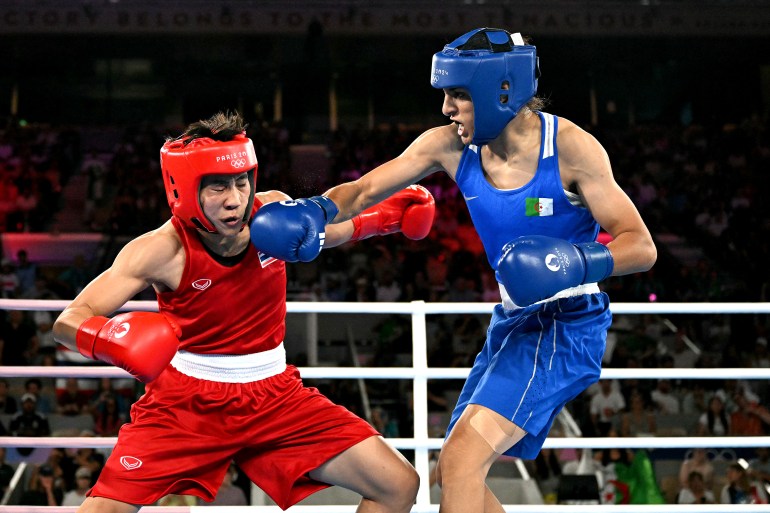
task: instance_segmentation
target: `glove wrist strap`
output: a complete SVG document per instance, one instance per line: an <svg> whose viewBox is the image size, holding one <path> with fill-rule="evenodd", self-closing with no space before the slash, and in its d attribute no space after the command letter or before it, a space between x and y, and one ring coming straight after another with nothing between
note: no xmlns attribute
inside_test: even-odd
<svg viewBox="0 0 770 513"><path fill-rule="evenodd" d="M107 317L99 316L95 316L89 318L82 322L78 329L76 337L76 345L79 352L84 356L90 359L95 359L94 352L95 343L99 332L109 320Z"/></svg>
<svg viewBox="0 0 770 513"><path fill-rule="evenodd" d="M576 244L576 246L581 252L585 258L586 276L582 283L590 283L602 281L612 274L614 267L614 260L610 251L605 245L597 242L584 243Z"/></svg>
<svg viewBox="0 0 770 513"><path fill-rule="evenodd" d="M389 230L386 228L381 226L380 213L376 212L364 212L353 218L354 231L350 241L357 241L366 239L375 235L386 235L398 230Z"/></svg>
<svg viewBox="0 0 770 513"><path fill-rule="evenodd" d="M325 196L315 196L308 199L314 202L324 211L325 219L326 223L331 223L338 214L339 210L335 203L329 198Z"/></svg>

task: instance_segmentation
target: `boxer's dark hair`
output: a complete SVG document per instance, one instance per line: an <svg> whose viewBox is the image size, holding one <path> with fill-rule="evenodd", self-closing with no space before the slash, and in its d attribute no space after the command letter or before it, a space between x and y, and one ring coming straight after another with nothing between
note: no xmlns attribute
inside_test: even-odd
<svg viewBox="0 0 770 513"><path fill-rule="evenodd" d="M218 141L229 141L236 135L244 132L248 125L244 123L244 120L238 112L220 112L207 119L190 124L184 132L175 139L183 139L185 145L198 138L209 138Z"/></svg>

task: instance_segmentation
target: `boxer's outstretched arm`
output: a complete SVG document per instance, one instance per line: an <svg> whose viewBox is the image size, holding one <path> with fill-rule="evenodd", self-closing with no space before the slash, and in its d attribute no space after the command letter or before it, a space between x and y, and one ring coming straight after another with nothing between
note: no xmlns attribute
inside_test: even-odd
<svg viewBox="0 0 770 513"><path fill-rule="evenodd" d="M351 219L335 224L328 224L338 210L332 200L323 196L294 200L272 190L270 196L260 197L262 205L255 214L250 225L250 237L254 246L264 253L288 262L313 260L323 248L334 247L350 240L361 240L376 235L384 235L401 232L410 239L423 239L430 230L435 212L435 201L428 190L418 185L412 185L402 190Z"/></svg>
<svg viewBox="0 0 770 513"><path fill-rule="evenodd" d="M456 127L449 125L428 130L415 139L402 154L370 171L357 180L341 184L331 188L324 194L334 201L339 211L333 222L339 222L349 219L407 187L438 171L444 171L454 177L462 150L462 144L456 136Z"/></svg>

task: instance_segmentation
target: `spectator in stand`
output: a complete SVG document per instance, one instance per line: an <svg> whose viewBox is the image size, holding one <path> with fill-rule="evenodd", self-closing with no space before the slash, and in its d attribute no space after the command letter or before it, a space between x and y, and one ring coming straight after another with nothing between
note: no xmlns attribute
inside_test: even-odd
<svg viewBox="0 0 770 513"><path fill-rule="evenodd" d="M684 391L681 404L682 408L682 413L686 415L692 415L699 414L706 411L708 407L707 400L707 392L704 383L708 383L710 380L692 380L688 385L690 386ZM703 361L699 367L707 367Z"/></svg>
<svg viewBox="0 0 770 513"><path fill-rule="evenodd" d="M46 417L36 409L37 403L37 399L32 393L24 393L21 399L22 409L13 416L8 427L12 436L33 437L44 437L50 435L50 429L48 421Z"/></svg>
<svg viewBox="0 0 770 513"><path fill-rule="evenodd" d="M3 259L0 265L0 297L5 298L14 298L18 297L19 290L20 286L18 277L14 269L13 263L7 259Z"/></svg>
<svg viewBox="0 0 770 513"><path fill-rule="evenodd" d="M754 352L749 359L749 366L756 368L770 368L770 355L768 352L768 342L766 337L761 336L756 339L754 348Z"/></svg>
<svg viewBox="0 0 770 513"><path fill-rule="evenodd" d="M706 449L702 448L694 448L690 453L688 458L687 454L680 467L679 474L679 483L681 488L685 488L689 486L689 477L692 472L699 473L706 488L711 489L714 483L714 467L708 457Z"/></svg>
<svg viewBox="0 0 770 513"><path fill-rule="evenodd" d="M129 412L130 402L133 398L130 394L132 389L120 388L116 388L114 379L104 377L99 379L97 390L90 396L90 407L92 414L95 418L98 412L103 406L109 396L115 397L118 410L122 415L127 416Z"/></svg>
<svg viewBox="0 0 770 513"><path fill-rule="evenodd" d="M391 269L384 269L379 280L375 282L374 286L375 292L375 300L379 302L395 302L400 300L401 296L401 288L399 284L395 279L395 272Z"/></svg>
<svg viewBox="0 0 770 513"><path fill-rule="evenodd" d="M741 392L735 394L734 399L738 407L730 416L730 425L729 434L732 436L762 436L766 434L770 423L770 411L766 408L758 403L758 398L752 393L743 388Z"/></svg>
<svg viewBox="0 0 770 513"><path fill-rule="evenodd" d="M756 457L749 461L749 472L751 477L761 482L764 482L766 486L770 483L770 448L764 447L757 447L755 450Z"/></svg>
<svg viewBox="0 0 770 513"><path fill-rule="evenodd" d="M54 481L54 485L61 489L62 493L75 486L75 471L77 467L74 464L73 460L65 450L61 448L52 448L44 464L53 469Z"/></svg>
<svg viewBox="0 0 770 513"><path fill-rule="evenodd" d="M678 398L672 391L671 381L667 379L660 379L658 381L656 389L651 392L651 396L652 402L656 405L658 413L666 415L674 415L680 413L680 406Z"/></svg>
<svg viewBox="0 0 770 513"><path fill-rule="evenodd" d="M683 328L679 328L675 334L674 345L671 355L673 362L673 367L678 368L694 368L699 356L691 349L687 343L688 336L687 331Z"/></svg>
<svg viewBox="0 0 770 513"><path fill-rule="evenodd" d="M608 434L613 427L614 422L618 420L618 415L626 406L625 399L616 387L617 383L613 380L599 380L599 386L600 390L592 398L590 404L590 410L591 420L597 436L608 436Z"/></svg>
<svg viewBox="0 0 770 513"><path fill-rule="evenodd" d="M20 498L20 503L24 505L55 506L61 505L63 498L63 493L60 487L55 486L54 470L48 465L42 465L38 467L35 467L31 476L26 490Z"/></svg>
<svg viewBox="0 0 770 513"><path fill-rule="evenodd" d="M621 425L620 430L621 436L627 437L638 436L653 436L656 432L656 422L654 413L651 411L643 395L638 392L634 392L631 396L629 410L621 414Z"/></svg>
<svg viewBox="0 0 770 513"><path fill-rule="evenodd" d="M730 418L726 411L723 398L725 393L718 391L710 399L708 405L708 410L702 413L697 424L697 436L726 436L730 430Z"/></svg>
<svg viewBox="0 0 770 513"><path fill-rule="evenodd" d="M9 394L9 383L5 378L0 378L0 414L15 414L18 410L17 400Z"/></svg>
<svg viewBox="0 0 770 513"><path fill-rule="evenodd" d="M9 424L9 431L11 436L30 437L45 437L51 434L50 427L47 418L41 413L36 410L36 397L30 393L25 393L21 399L21 410L12 417ZM24 456L30 455L34 450L33 448L18 448L18 453Z"/></svg>
<svg viewBox="0 0 770 513"><path fill-rule="evenodd" d="M20 292L20 296L24 296L28 290L34 289L38 269L37 264L30 261L28 253L25 249L22 249L17 252L16 273L19 280Z"/></svg>
<svg viewBox="0 0 770 513"><path fill-rule="evenodd" d="M43 393L44 386L42 381L38 378L30 378L25 381L24 387L25 392L33 395L36 399L36 407L38 411L44 414L48 414L53 412L53 406L47 395Z"/></svg>
<svg viewBox="0 0 770 513"><path fill-rule="evenodd" d="M739 461L731 464L727 467L727 483L723 488L720 495L720 503L725 504L768 504L768 496L762 485L757 481L750 478L746 468Z"/></svg>
<svg viewBox="0 0 770 513"><path fill-rule="evenodd" d="M748 357L746 366L756 368L770 368L770 354L768 351L768 343L767 338L763 336L757 337ZM766 380L757 380L752 383L762 403L767 403L770 399L770 383Z"/></svg>
<svg viewBox="0 0 770 513"><path fill-rule="evenodd" d="M75 473L75 487L67 492L63 497L62 506L80 506L86 498L86 493L91 486L91 470L86 467L79 467Z"/></svg>
<svg viewBox="0 0 770 513"><path fill-rule="evenodd" d="M30 313L32 320L36 327L35 339L36 341L36 353L33 358L32 365L44 365L44 361L48 356L55 358L58 345L53 338L52 326L55 318L51 311L38 310Z"/></svg>
<svg viewBox="0 0 770 513"><path fill-rule="evenodd" d="M6 313L6 320L0 319L0 364L6 366L12 366L29 365L36 352L37 341L35 337L36 333L36 327L32 321L27 311L17 310L11 310Z"/></svg>
<svg viewBox="0 0 770 513"><path fill-rule="evenodd" d="M89 413L87 393L80 388L79 379L70 377L66 379L65 388L57 394L57 400L56 413L71 416Z"/></svg>
<svg viewBox="0 0 770 513"><path fill-rule="evenodd" d="M719 394L723 401L725 410L729 415L733 412L738 409L738 406L734 399L736 395L742 391L745 381L741 381L734 379L727 379L722 382L722 386L715 392Z"/></svg>
<svg viewBox="0 0 770 513"><path fill-rule="evenodd" d="M91 485L94 485L105 463L105 456L93 448L81 448L76 451L73 460L74 463L78 468L83 467L88 468L91 472Z"/></svg>
<svg viewBox="0 0 770 513"><path fill-rule="evenodd" d="M715 504L716 502L713 492L705 487L703 475L696 471L691 471L688 476L688 485L680 490L677 499L677 504Z"/></svg>
<svg viewBox="0 0 770 513"><path fill-rule="evenodd" d="M97 406L94 416L94 428L96 436L112 437L117 435L120 428L127 420L125 416L121 412L118 407L117 398L114 393L107 393L102 396L102 399Z"/></svg>

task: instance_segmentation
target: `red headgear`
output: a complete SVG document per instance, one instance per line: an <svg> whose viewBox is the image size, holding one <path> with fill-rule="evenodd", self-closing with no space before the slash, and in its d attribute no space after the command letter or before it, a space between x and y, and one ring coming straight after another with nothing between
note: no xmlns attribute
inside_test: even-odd
<svg viewBox="0 0 770 513"><path fill-rule="evenodd" d="M244 225L251 218L256 186L256 173L258 165L252 141L242 132L229 141L217 141L210 138L196 138L185 145L185 139L172 140L165 143L161 150L160 161L167 198L172 213L186 225L216 234L216 229L203 213L199 198L200 183L204 175L229 175L248 172L251 188L250 199L243 218Z"/></svg>

